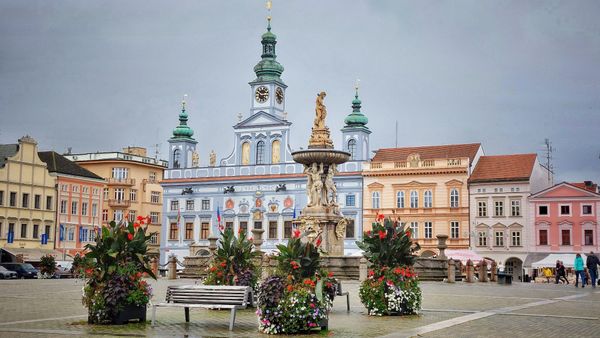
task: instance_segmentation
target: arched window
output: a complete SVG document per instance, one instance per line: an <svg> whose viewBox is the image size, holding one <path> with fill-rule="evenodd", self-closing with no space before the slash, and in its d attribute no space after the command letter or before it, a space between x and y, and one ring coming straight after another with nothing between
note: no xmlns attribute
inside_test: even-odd
<svg viewBox="0 0 600 338"><path fill-rule="evenodd" d="M373 192L372 195L372 208L375 209L379 209L380 207L380 196L379 192Z"/></svg>
<svg viewBox="0 0 600 338"><path fill-rule="evenodd" d="M418 208L418 192L413 190L413 191L410 192L410 207L413 208Z"/></svg>
<svg viewBox="0 0 600 338"><path fill-rule="evenodd" d="M350 139L348 142L348 151L351 155L351 160L356 160L356 140L354 139Z"/></svg>
<svg viewBox="0 0 600 338"><path fill-rule="evenodd" d="M459 194L457 189L452 189L450 195L450 207L453 208L458 208L459 206Z"/></svg>
<svg viewBox="0 0 600 338"><path fill-rule="evenodd" d="M173 152L173 168L180 168L180 161L181 153L180 149L175 149Z"/></svg>
<svg viewBox="0 0 600 338"><path fill-rule="evenodd" d="M402 191L398 191L397 194L397 208L404 208L405 202L405 193Z"/></svg>
<svg viewBox="0 0 600 338"><path fill-rule="evenodd" d="M280 162L280 141L278 140L274 140L272 143L272 147L271 149L272 153L272 157L271 162L275 164Z"/></svg>
<svg viewBox="0 0 600 338"><path fill-rule="evenodd" d="M264 151L265 145L264 141L258 141L256 147L256 164L264 164Z"/></svg>
<svg viewBox="0 0 600 338"><path fill-rule="evenodd" d="M432 208L432 192L428 190L429 191L425 191L424 196L424 207L427 208Z"/></svg>
<svg viewBox="0 0 600 338"><path fill-rule="evenodd" d="M244 142L242 145L242 165L249 165L250 163L250 143L248 142Z"/></svg>

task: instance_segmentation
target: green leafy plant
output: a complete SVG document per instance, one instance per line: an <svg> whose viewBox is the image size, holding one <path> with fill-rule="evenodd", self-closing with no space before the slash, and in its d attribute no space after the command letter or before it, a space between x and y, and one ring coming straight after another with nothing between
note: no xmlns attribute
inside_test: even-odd
<svg viewBox="0 0 600 338"><path fill-rule="evenodd" d="M397 221L393 221L389 218L385 219L379 217L378 222L373 223L372 230L365 233L362 241L356 241L357 246L364 251L364 256L372 265L393 267L396 266L413 266L417 256L414 253L420 249L419 244L412 241L410 230Z"/></svg>
<svg viewBox="0 0 600 338"><path fill-rule="evenodd" d="M246 233L241 231L236 238L231 227L220 231L220 238L213 262L209 268L207 277L204 284L211 285L230 285L255 286L258 279L258 269L255 263L260 254L253 250L255 245L248 239Z"/></svg>
<svg viewBox="0 0 600 338"><path fill-rule="evenodd" d="M142 280L144 273L156 280L155 276L148 266L150 260L147 254L147 246L152 235L146 233L150 219L138 216L137 221L126 224L111 222L107 227L103 227L100 235L96 237L95 243L86 245L87 254L77 260L77 269L82 272L82 277L86 279L86 284L84 288L83 304L88 308L89 314L88 321L92 323L108 323L127 305L145 306L151 298L152 290L146 281Z"/></svg>
<svg viewBox="0 0 600 338"><path fill-rule="evenodd" d="M303 242L302 237L299 230L295 230L292 237L288 241L287 245L281 244L277 246L279 253L277 257L278 265L278 271L283 275L291 275L296 281L304 278L313 277L320 267L320 255L318 247L320 243L320 239L317 239L317 243L314 245L309 242Z"/></svg>
<svg viewBox="0 0 600 338"><path fill-rule="evenodd" d="M51 278L54 274L56 270L57 266L56 260L53 256L48 254L41 257L40 262L40 271L42 275L46 278Z"/></svg>

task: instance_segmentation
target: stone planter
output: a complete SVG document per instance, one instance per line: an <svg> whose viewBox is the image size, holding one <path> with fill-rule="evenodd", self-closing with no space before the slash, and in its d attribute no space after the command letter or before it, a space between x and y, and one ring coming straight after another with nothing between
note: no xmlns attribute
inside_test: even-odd
<svg viewBox="0 0 600 338"><path fill-rule="evenodd" d="M146 306L139 306L130 304L127 305L112 318L111 324L119 325L126 324L132 320L137 320L140 322L146 322Z"/></svg>

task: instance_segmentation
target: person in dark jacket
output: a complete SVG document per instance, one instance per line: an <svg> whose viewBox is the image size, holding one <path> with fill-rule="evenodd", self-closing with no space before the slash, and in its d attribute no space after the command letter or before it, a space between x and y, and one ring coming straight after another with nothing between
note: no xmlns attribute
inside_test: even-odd
<svg viewBox="0 0 600 338"><path fill-rule="evenodd" d="M592 287L595 288L596 286L596 281L598 274L598 265L600 265L600 261L598 257L593 253L595 252L590 252L590 253L587 257L586 262L586 266L590 275L591 283Z"/></svg>
<svg viewBox="0 0 600 338"><path fill-rule="evenodd" d="M564 280L565 283L568 284L570 283L566 277L566 270L564 265L562 261L558 260L557 262L556 275L556 282L558 285L558 282Z"/></svg>

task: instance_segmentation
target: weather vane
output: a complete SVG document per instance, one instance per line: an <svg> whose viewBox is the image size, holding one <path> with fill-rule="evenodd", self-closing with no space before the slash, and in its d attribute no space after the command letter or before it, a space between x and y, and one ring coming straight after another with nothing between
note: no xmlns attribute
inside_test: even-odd
<svg viewBox="0 0 600 338"><path fill-rule="evenodd" d="M360 79L356 79L355 84L356 95L358 95L358 92L360 83Z"/></svg>
<svg viewBox="0 0 600 338"><path fill-rule="evenodd" d="M271 18L271 14L272 2L271 0L267 0L266 3L266 7L268 11L268 14L267 19L269 22L270 24Z"/></svg>
<svg viewBox="0 0 600 338"><path fill-rule="evenodd" d="M182 104L182 110L185 110L186 100L186 99L188 95L186 94L183 95Z"/></svg>

